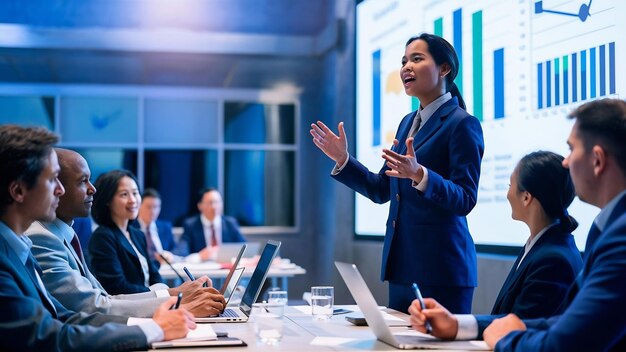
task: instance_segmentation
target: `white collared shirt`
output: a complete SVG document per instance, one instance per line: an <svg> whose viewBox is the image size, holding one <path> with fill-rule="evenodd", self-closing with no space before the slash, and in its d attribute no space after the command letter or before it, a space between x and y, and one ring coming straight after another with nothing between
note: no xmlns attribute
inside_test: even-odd
<svg viewBox="0 0 626 352"><path fill-rule="evenodd" d="M213 225L215 232L217 243L219 246L222 242L222 216L217 216L211 221L202 214L201 213L200 218L203 228L206 245L209 246L211 245L211 239L212 235L211 230L211 223Z"/></svg>
<svg viewBox="0 0 626 352"><path fill-rule="evenodd" d="M163 252L163 248L158 232L157 226L155 221L152 221L149 226L149 230L150 236L154 245L155 249L157 253L161 253ZM148 233L146 231L148 227L140 218L137 218L141 230L144 234Z"/></svg>

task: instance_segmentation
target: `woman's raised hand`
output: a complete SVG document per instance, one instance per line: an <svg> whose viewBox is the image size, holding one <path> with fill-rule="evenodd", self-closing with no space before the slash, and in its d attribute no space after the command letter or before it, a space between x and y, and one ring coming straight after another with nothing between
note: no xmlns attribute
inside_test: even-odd
<svg viewBox="0 0 626 352"><path fill-rule="evenodd" d="M338 166L343 165L349 156L347 149L348 146L346 136L343 125L343 121L338 124L339 137L333 131L320 121L317 121L317 123L311 124L310 134L312 135L314 144L330 158L336 162Z"/></svg>

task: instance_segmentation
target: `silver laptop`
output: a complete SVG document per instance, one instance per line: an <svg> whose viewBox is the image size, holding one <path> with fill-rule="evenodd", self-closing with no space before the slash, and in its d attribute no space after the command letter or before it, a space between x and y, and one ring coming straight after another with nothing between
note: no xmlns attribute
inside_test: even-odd
<svg viewBox="0 0 626 352"><path fill-rule="evenodd" d="M417 331L410 335L402 334L394 334L386 323L382 313L366 283L355 265L336 261L335 264L338 269L340 274L365 318L369 327L371 327L377 339L398 349L439 349L462 350L490 350L486 344L482 341L443 341L428 335L422 334L419 337Z"/></svg>
<svg viewBox="0 0 626 352"><path fill-rule="evenodd" d="M248 258L255 256L258 252L260 246L260 242L250 242L246 243L222 243L218 248L218 249L215 261L219 263L230 263L238 254L242 246L246 247L243 257Z"/></svg>
<svg viewBox="0 0 626 352"><path fill-rule="evenodd" d="M277 253L281 244L281 241L275 241L269 240L266 244L263 250L256 267L251 277L238 307L232 308L226 308L223 313L215 317L195 318L195 322L210 322L214 323L221 322L243 322L247 321L254 302L256 302L269 271L271 264Z"/></svg>
<svg viewBox="0 0 626 352"><path fill-rule="evenodd" d="M245 244L244 244L240 246L238 253L226 277L220 290L220 294L224 295L226 297L225 291L229 285L230 282L233 277L233 275L238 268L239 263L243 255L246 250L247 245Z"/></svg>

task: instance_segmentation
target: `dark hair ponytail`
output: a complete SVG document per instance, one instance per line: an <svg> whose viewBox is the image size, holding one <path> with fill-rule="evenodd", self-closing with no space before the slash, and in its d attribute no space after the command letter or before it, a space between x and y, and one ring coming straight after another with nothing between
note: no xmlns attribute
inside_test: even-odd
<svg viewBox="0 0 626 352"><path fill-rule="evenodd" d="M571 232L578 227L578 222L568 213L567 209L572 202L575 196L575 192L569 171L562 166L563 157L555 153L546 151L537 151L524 156L519 162L516 168L518 174L517 183L518 190L528 192L539 201L547 215L554 220L559 220L559 228L566 232Z"/></svg>
<svg viewBox="0 0 626 352"><path fill-rule="evenodd" d="M459 106L465 110L466 109L466 105L460 92L454 81L458 73L460 63L454 47L442 37L433 34L425 33L410 38L407 42L405 46L407 46L415 40L422 40L427 43L428 49L436 64L440 66L446 63L450 66L450 73L445 77L446 83L446 91L451 93L452 97L457 97Z"/></svg>

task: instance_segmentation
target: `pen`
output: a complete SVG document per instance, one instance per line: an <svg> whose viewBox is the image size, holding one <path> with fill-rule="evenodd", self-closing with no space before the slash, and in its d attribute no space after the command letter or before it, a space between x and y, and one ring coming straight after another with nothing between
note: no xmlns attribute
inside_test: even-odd
<svg viewBox="0 0 626 352"><path fill-rule="evenodd" d="M178 277L183 283L185 281L183 277L180 274L166 258L160 253L158 253L159 255L166 263Z"/></svg>
<svg viewBox="0 0 626 352"><path fill-rule="evenodd" d="M183 269L189 278L190 280L195 281L195 277L193 275L187 268L188 267L183 267ZM204 282L203 285L203 287L208 287L208 282Z"/></svg>
<svg viewBox="0 0 626 352"><path fill-rule="evenodd" d="M180 306L182 300L183 294L182 292L179 292L177 297L177 301L175 305L174 305L169 309L178 309Z"/></svg>
<svg viewBox="0 0 626 352"><path fill-rule="evenodd" d="M418 286L416 283L412 283L412 288L416 297L420 304L420 306L422 310L426 309L426 307L422 296ZM425 324L426 332L429 334L433 333L432 332L432 327L428 321L426 321Z"/></svg>
<svg viewBox="0 0 626 352"><path fill-rule="evenodd" d="M187 268L188 267L183 267L184 272L185 272L191 281L195 281L195 277L192 274Z"/></svg>

